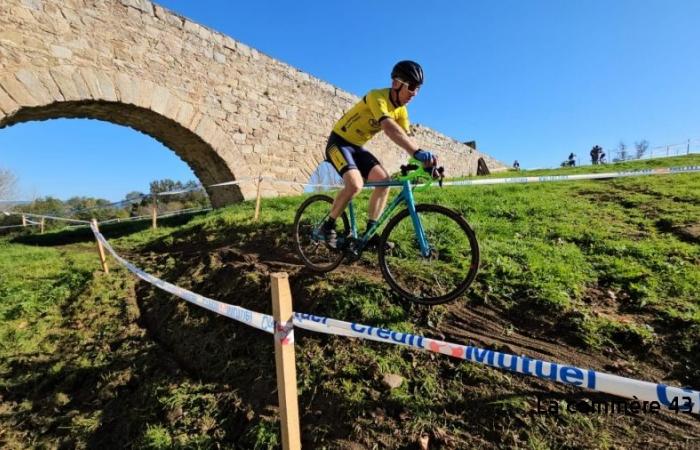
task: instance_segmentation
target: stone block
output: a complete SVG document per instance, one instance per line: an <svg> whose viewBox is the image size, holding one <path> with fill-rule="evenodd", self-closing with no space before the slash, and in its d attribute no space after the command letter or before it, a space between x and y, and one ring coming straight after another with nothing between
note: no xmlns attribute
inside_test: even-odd
<svg viewBox="0 0 700 450"><path fill-rule="evenodd" d="M0 108L5 114L9 115L13 113L20 108L20 105L16 102L0 87Z"/></svg>
<svg viewBox="0 0 700 450"><path fill-rule="evenodd" d="M77 91L81 100L87 100L91 98L90 90L89 89L80 71L76 69L71 76L73 80Z"/></svg>
<svg viewBox="0 0 700 450"><path fill-rule="evenodd" d="M73 52L68 48L58 45L52 45L51 48L51 55L59 59L68 59L72 58L73 54Z"/></svg>
<svg viewBox="0 0 700 450"><path fill-rule="evenodd" d="M46 88L49 92L52 98L56 101L64 101L65 99L60 90L58 86L51 75L48 69L42 68L36 70L35 73L39 80Z"/></svg>
<svg viewBox="0 0 700 450"><path fill-rule="evenodd" d="M109 101L117 101L118 99L115 88L114 83L111 77L106 73L102 71L96 71L99 87L102 94L101 99Z"/></svg>
<svg viewBox="0 0 700 450"><path fill-rule="evenodd" d="M23 83L30 95L42 104L52 103L54 99L50 91L42 83L34 72L24 68L17 71L15 75L18 80Z"/></svg>
<svg viewBox="0 0 700 450"><path fill-rule="evenodd" d="M11 98L21 106L38 106L40 104L31 94L23 84L12 75L7 75L0 79L0 85Z"/></svg>
<svg viewBox="0 0 700 450"><path fill-rule="evenodd" d="M42 9L42 0L22 0L22 5L30 9L37 11L41 11Z"/></svg>
<svg viewBox="0 0 700 450"><path fill-rule="evenodd" d="M182 102L177 114L176 119L177 122L186 127L189 125L193 118L195 113L194 108L191 104L186 102Z"/></svg>
<svg viewBox="0 0 700 450"><path fill-rule="evenodd" d="M96 73L94 69L90 67L81 67L79 71L84 80L87 87L89 91L91 98L97 100L102 98L102 93L100 89L99 81Z"/></svg>
<svg viewBox="0 0 700 450"><path fill-rule="evenodd" d="M146 79L136 80L138 95L136 101L137 105L150 110L151 107L153 96L156 85L151 81Z"/></svg>
<svg viewBox="0 0 700 450"><path fill-rule="evenodd" d="M116 75L116 87L118 94L119 99L124 103L132 104L136 104L137 92L135 84L129 76L122 72L121 72Z"/></svg>
<svg viewBox="0 0 700 450"><path fill-rule="evenodd" d="M65 66L55 66L50 69L50 74L65 100L82 100L75 86L72 75L75 70L75 67Z"/></svg>
<svg viewBox="0 0 700 450"><path fill-rule="evenodd" d="M120 0L120 3L128 7L132 7L144 13L148 14L152 16L154 15L154 10L153 5L150 1L146 0Z"/></svg>
<svg viewBox="0 0 700 450"><path fill-rule="evenodd" d="M168 101L170 97L170 93L168 89L162 86L156 86L153 95L151 105L151 109L156 112L160 114L164 114L167 107Z"/></svg>
<svg viewBox="0 0 700 450"><path fill-rule="evenodd" d="M181 17L169 11L158 5L155 5L155 15L158 19L162 20L170 25L174 26L178 28L183 28L185 20Z"/></svg>

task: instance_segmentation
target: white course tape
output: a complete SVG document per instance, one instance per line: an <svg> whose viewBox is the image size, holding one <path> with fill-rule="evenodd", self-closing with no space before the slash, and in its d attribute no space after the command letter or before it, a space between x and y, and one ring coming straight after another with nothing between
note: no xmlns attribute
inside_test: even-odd
<svg viewBox="0 0 700 450"><path fill-rule="evenodd" d="M563 181L567 181L614 178L636 176L687 173L700 172L700 166L689 166L687 167L678 167L649 169L630 171L571 175L551 176L495 178L474 180L465 180L448 182L444 182L442 186L484 185L497 184L513 184L542 182Z"/></svg>
<svg viewBox="0 0 700 450"><path fill-rule="evenodd" d="M204 188L200 187L195 188L187 189L186 189L175 191L162 192L155 194L158 196L178 195L180 194L198 191L200 191Z"/></svg>
<svg viewBox="0 0 700 450"><path fill-rule="evenodd" d="M43 218L74 223L88 224L91 222L87 221L74 219L64 218L54 216L34 214L28 213L18 213L14 212L10 214L23 215L29 217Z"/></svg>
<svg viewBox="0 0 700 450"><path fill-rule="evenodd" d="M116 253L96 227L90 223L94 235L117 261L141 279L196 305L272 334L285 346L294 343L293 326L317 332L365 339L424 350L470 361L509 371L631 399L638 404L655 404L679 411L700 414L700 392L687 388L681 388L623 377L559 363L548 362L471 346L451 343L408 333L302 313L295 313L292 323L281 323L276 325L272 316L259 313L211 299L181 288L150 275L122 258Z"/></svg>
<svg viewBox="0 0 700 450"><path fill-rule="evenodd" d="M200 295L174 285L149 274L138 268L118 255L109 244L101 233L91 224L91 228L96 237L116 260L141 279L163 290L201 307L243 323L250 326L272 334L274 333L275 328L272 316L255 312L244 308L217 301Z"/></svg>
<svg viewBox="0 0 700 450"><path fill-rule="evenodd" d="M306 314L294 313L294 326L316 332L354 337L397 345L401 345L442 354L522 374L589 389L643 402L657 402L663 407L676 407L681 411L688 411L700 415L700 392L691 389L675 387L632 379L558 363L553 363L470 346L461 345L396 331Z"/></svg>
<svg viewBox="0 0 700 450"><path fill-rule="evenodd" d="M216 187L233 185L237 185L245 181L256 180L259 178L255 178L248 177L244 178L241 178L235 181L232 181L226 182L210 185L207 187Z"/></svg>

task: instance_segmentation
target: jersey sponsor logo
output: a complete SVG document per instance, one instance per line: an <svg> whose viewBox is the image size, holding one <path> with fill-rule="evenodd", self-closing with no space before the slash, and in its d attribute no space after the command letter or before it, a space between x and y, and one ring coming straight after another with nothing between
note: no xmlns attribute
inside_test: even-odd
<svg viewBox="0 0 700 450"><path fill-rule="evenodd" d="M379 122L373 118L372 118L370 119L369 120L369 124L371 128L375 129L379 129L380 127Z"/></svg>
<svg viewBox="0 0 700 450"><path fill-rule="evenodd" d="M328 151L329 159L330 157L331 162L338 172L343 168L348 165L348 163L339 148L334 144Z"/></svg>

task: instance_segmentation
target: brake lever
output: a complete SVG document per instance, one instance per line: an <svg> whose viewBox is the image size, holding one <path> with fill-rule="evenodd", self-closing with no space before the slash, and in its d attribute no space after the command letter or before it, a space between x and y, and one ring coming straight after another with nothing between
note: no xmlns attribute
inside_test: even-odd
<svg viewBox="0 0 700 450"><path fill-rule="evenodd" d="M431 172L433 172L431 174L433 178L438 180L439 187L443 187L444 173L444 167L440 166L441 167L433 167Z"/></svg>

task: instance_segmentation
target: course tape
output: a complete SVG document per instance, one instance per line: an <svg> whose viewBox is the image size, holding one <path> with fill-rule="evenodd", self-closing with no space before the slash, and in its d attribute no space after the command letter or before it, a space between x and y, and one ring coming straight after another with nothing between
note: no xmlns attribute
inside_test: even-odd
<svg viewBox="0 0 700 450"><path fill-rule="evenodd" d="M246 177L245 178L241 178L237 180L219 183L207 186L208 187L217 187L224 186L237 185L245 181L256 180L259 178Z"/></svg>
<svg viewBox="0 0 700 450"><path fill-rule="evenodd" d="M75 223L87 224L91 223L88 221L73 219L63 218L54 216L34 214L30 213L26 213L10 212L10 214L19 215L23 215L28 217L32 217L50 219L60 221L72 222Z"/></svg>
<svg viewBox="0 0 700 450"><path fill-rule="evenodd" d="M89 224L97 239L117 261L141 279L163 290L199 306L274 335L283 346L294 343L293 326L316 332L358 338L433 352L513 372L627 398L645 405L654 402L673 410L700 414L700 391L633 379L559 363L554 363L471 346L451 343L414 334L295 312L292 323L275 323L271 316L214 300L173 285L145 272L119 256L94 225Z"/></svg>
<svg viewBox="0 0 700 450"><path fill-rule="evenodd" d="M217 301L200 295L174 285L158 278L145 272L119 256L112 248L104 237L94 225L90 224L92 230L96 237L101 243L118 262L141 279L161 289L196 305L263 331L273 334L275 330L274 321L272 316L256 312L237 306Z"/></svg>
<svg viewBox="0 0 700 450"><path fill-rule="evenodd" d="M700 166L689 166L685 167L658 168L630 171L568 175L555 176L521 177L494 178L475 180L464 180L448 182L444 182L442 186L484 185L497 184L514 184L543 182L585 180L594 179L604 179L635 176L656 175L685 173L700 172Z"/></svg>
<svg viewBox="0 0 700 450"><path fill-rule="evenodd" d="M700 392L691 389L675 387L638 380L557 363L553 363L476 347L451 343L422 336L307 314L294 313L294 326L316 332L353 337L429 351L522 374L529 375L559 383L585 388L643 402L657 402L662 406L678 408L678 410L700 414Z"/></svg>
<svg viewBox="0 0 700 450"><path fill-rule="evenodd" d="M634 176L655 175L683 173L700 172L700 166L688 166L684 167L676 167L614 172L553 176L523 177L492 178L486 179L453 181L449 182L444 182L442 186L456 186L479 185L502 184L514 184L543 182L584 180L595 179L605 179ZM308 187L342 188L343 184L314 184L295 181L281 180L270 177L261 177L263 181L267 181L271 183L293 185ZM245 178L235 181L221 183L207 186L214 187L238 184L243 181L252 180L258 180L258 178Z"/></svg>

